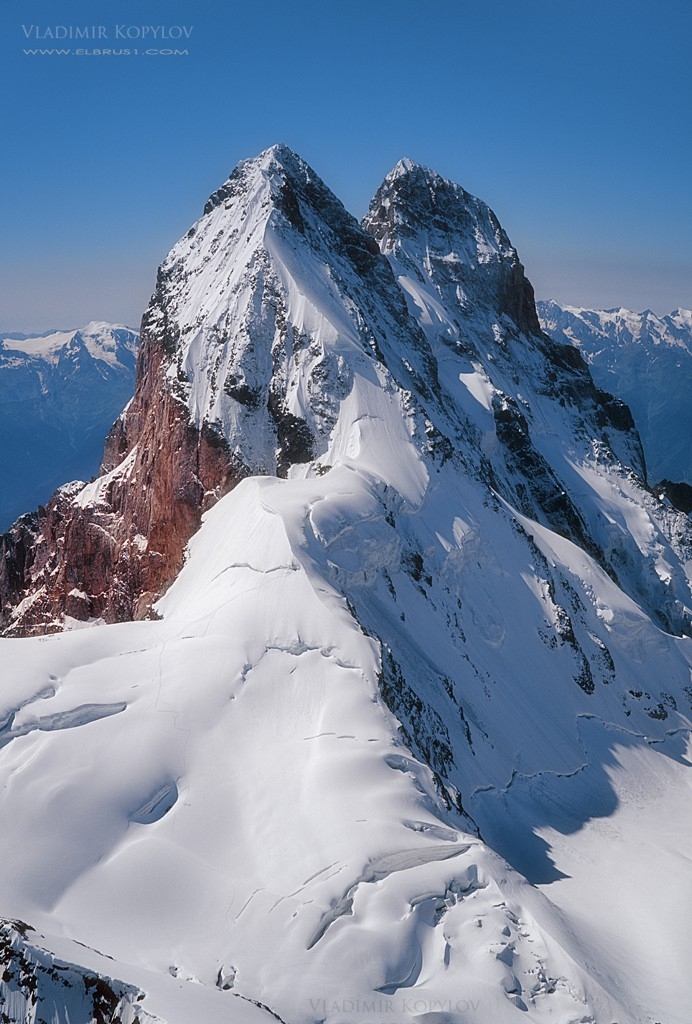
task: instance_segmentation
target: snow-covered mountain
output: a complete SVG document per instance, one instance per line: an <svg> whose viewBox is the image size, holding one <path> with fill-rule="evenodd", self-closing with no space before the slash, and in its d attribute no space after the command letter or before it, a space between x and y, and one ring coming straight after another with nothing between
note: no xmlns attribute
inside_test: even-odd
<svg viewBox="0 0 692 1024"><path fill-rule="evenodd" d="M104 440L115 418L134 392L137 332L123 326L92 322L80 330L49 332L38 337L16 334L0 334L0 435L3 441L0 456L0 531L5 530L19 515L47 502L57 487L69 479L88 479L98 471Z"/></svg>
<svg viewBox="0 0 692 1024"><path fill-rule="evenodd" d="M679 308L669 315L660 317L649 310L639 314L622 308L604 311L562 306L553 301L538 302L538 310L543 328L556 340L577 346L583 354L597 383L625 401L630 407L643 442L649 476L652 483L664 480L692 485L692 408L689 398L692 393L692 312Z"/></svg>
<svg viewBox="0 0 692 1024"><path fill-rule="evenodd" d="M57 1021L246 1021L320 1022L684 1024L688 1016L690 787L690 571L692 532L688 518L647 490L640 442L627 407L596 386L579 351L542 335L519 256L488 206L434 173L405 159L386 177L360 228L307 164L279 145L239 165L163 263L143 328L135 397L111 433L101 478L84 488L66 488L34 523L19 523L5 543L0 594L7 632L45 635L0 641L8 668L0 694L0 913L9 921L0 949L8 968L0 985L11 1020L30 1021L35 1009ZM113 624L45 634L101 619Z"/></svg>

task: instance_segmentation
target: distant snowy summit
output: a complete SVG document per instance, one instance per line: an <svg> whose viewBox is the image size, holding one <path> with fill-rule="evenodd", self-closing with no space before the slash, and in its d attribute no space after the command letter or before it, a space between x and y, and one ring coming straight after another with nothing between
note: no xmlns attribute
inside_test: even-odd
<svg viewBox="0 0 692 1024"><path fill-rule="evenodd" d="M537 302L537 307L542 326L556 340L576 346L584 355L599 386L615 394L630 406L643 443L649 478L653 484L662 480L692 484L692 401L692 312L680 308L665 316L658 316L649 310L640 313L625 309L595 310L562 305L550 300Z"/></svg>
<svg viewBox="0 0 692 1024"><path fill-rule="evenodd" d="M3 355L3 366L13 366L13 361L38 360L53 365L78 362L81 353L86 352L93 361L133 372L139 332L123 325L92 321L79 330L48 331L36 336L18 333L0 334L0 351Z"/></svg>
<svg viewBox="0 0 692 1024"><path fill-rule="evenodd" d="M134 391L136 353L139 339L138 332L122 325L93 322L78 330L54 331L35 336L15 333L0 334L0 435L4 441L0 453L0 533L18 516L47 502L56 488L68 479L88 479L98 471L105 437L113 421Z"/></svg>

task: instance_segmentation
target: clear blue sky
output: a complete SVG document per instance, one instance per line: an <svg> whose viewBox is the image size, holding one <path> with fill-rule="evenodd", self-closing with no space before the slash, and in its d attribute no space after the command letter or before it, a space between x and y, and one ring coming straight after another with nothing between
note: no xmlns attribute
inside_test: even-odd
<svg viewBox="0 0 692 1024"><path fill-rule="evenodd" d="M687 0L230 0L185 3L175 0L2 0L0 8L0 104L2 108L0 330L26 330L79 325L94 317L137 324L154 286L157 265L238 160L282 140L298 151L358 217L386 172L405 154L454 179L493 207L517 248L538 295L580 305L650 307L660 312L692 304L692 7ZM109 39L63 41L24 37L32 27L104 25ZM192 26L190 40L158 41L113 38L117 26ZM139 48L138 56L27 56L23 49L61 47ZM188 56L144 55L143 48L189 48Z"/></svg>

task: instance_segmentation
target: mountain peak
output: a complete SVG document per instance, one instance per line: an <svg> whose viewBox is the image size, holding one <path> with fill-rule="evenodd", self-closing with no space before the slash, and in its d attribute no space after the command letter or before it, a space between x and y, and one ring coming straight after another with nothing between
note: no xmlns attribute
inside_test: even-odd
<svg viewBox="0 0 692 1024"><path fill-rule="evenodd" d="M267 148L254 157L245 159L239 162L238 166L246 169L257 168L270 176L278 172L284 172L301 175L310 170L306 162L292 149L284 143L278 142Z"/></svg>
<svg viewBox="0 0 692 1024"><path fill-rule="evenodd" d="M683 858L690 830L685 737L690 725L690 524L660 493L687 503L687 491L648 490L628 407L595 386L580 352L531 331L532 296L515 251L487 206L432 172L402 163L381 189L363 232L323 182L288 147L274 147L238 167L211 208L165 259L143 324L135 395L111 431L100 478L68 487L0 539L0 613L10 635L109 621L121 623L6 647L0 713L0 908L16 920L0 924L0 1001L15 1022L33 1020L39 1003L73 1024L114 1020L254 1024L317 1019L329 1024L399 1021L516 1021L687 1021L687 1003L669 968L691 957L688 922L669 926L671 902L690 892Z"/></svg>
<svg viewBox="0 0 692 1024"><path fill-rule="evenodd" d="M404 156L386 176L371 203L365 221L371 225L386 212L388 219L400 225L406 224L410 232L440 233L450 239L473 230L480 220L486 220L485 233L493 236L497 244L507 248L511 246L495 215L485 203L469 193L459 185L425 166Z"/></svg>
<svg viewBox="0 0 692 1024"><path fill-rule="evenodd" d="M490 207L457 184L405 156L386 177L371 203L362 225L375 237L383 254L394 259L399 266L398 276L407 277L410 271L417 275L424 265L436 288L449 287L463 297L462 308L496 310L508 314L522 330L536 335L540 331L535 310L532 288L526 279L517 253Z"/></svg>
<svg viewBox="0 0 692 1024"><path fill-rule="evenodd" d="M249 195L265 189L273 183L278 188L289 179L295 182L302 182L319 179L315 173L303 159L289 147L282 143L276 143L256 156L239 161L227 179L209 198L204 209L204 216L219 206L226 204L236 196L242 194Z"/></svg>
<svg viewBox="0 0 692 1024"><path fill-rule="evenodd" d="M420 174L433 175L437 173L407 156L403 156L398 162L389 174L387 175L385 180L399 178L411 174Z"/></svg>

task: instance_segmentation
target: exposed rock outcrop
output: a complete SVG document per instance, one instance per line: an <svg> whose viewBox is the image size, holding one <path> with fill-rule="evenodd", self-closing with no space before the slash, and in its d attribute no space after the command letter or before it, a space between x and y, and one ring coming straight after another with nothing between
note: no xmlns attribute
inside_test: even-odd
<svg viewBox="0 0 692 1024"><path fill-rule="evenodd" d="M60 959L42 947L39 937L22 921L0 921L0 1018L4 1024L29 1024L49 1020L55 1024L144 1024L153 1018L136 1004L145 995L132 986Z"/></svg>
<svg viewBox="0 0 692 1024"><path fill-rule="evenodd" d="M82 621L99 619L110 622L148 616L153 602L181 570L185 545L200 524L202 512L242 476L243 470L230 455L225 440L206 423L198 427L190 423L185 407L171 394L165 378L166 356L172 345L167 325L152 327L152 311L143 320L135 398L113 427L106 443L101 476L89 486L69 485L60 489L46 507L20 519L1 541L0 607L5 617L7 635L42 633L63 628L64 616ZM158 311L156 295L151 309Z"/></svg>

